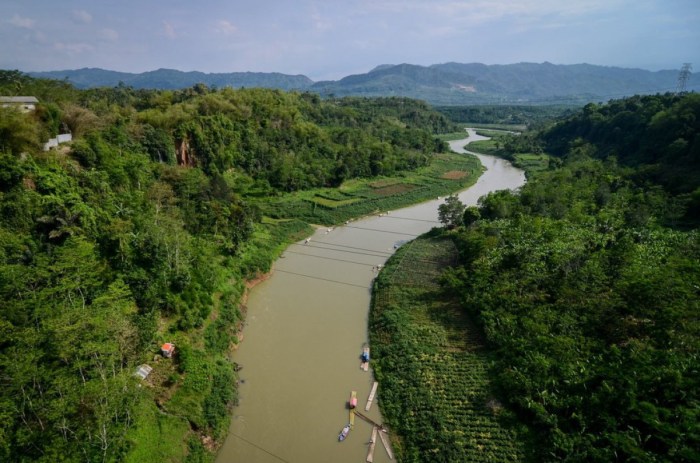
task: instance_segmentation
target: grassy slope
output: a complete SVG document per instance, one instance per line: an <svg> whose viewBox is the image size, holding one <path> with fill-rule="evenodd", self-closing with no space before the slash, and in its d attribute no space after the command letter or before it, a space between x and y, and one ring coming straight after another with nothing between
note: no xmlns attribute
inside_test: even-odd
<svg viewBox="0 0 700 463"><path fill-rule="evenodd" d="M473 142L468 145L468 149L473 152L501 157L510 160L514 166L518 167L526 171L529 175L536 172L548 169L550 157L546 154L524 153L511 153L503 149L499 138L504 136L504 132L488 131L478 131L477 133L481 135L492 137L490 140L482 140Z"/></svg>
<svg viewBox="0 0 700 463"><path fill-rule="evenodd" d="M173 336L167 319L161 319L159 332L162 340L175 341L176 346L191 346L190 363L195 365L179 381L178 366L175 360L162 359L157 362L147 362L155 369L143 384L154 399L141 401L138 414L134 418L135 425L128 431L127 439L133 444L123 460L128 463L151 462L213 461L214 453L228 429L228 418L218 428L222 435L208 436L201 431L204 427L202 395L212 378L212 372L220 358L212 353L207 354L204 344L210 341L212 335L209 331L226 330L216 334L228 345L237 346L242 314L239 308L235 317L237 321L233 327L215 324L223 312L239 306L243 293L242 279L253 279L261 272L269 271L270 266L289 244L311 234L314 228L298 220L264 220L256 229L252 238L244 246L235 265L230 268L231 275L229 280L221 284L219 292L214 294L214 309L201 328L186 333L180 331ZM192 444L197 452L194 458ZM203 442L209 453L202 447Z"/></svg>
<svg viewBox="0 0 700 463"><path fill-rule="evenodd" d="M524 443L517 432L518 426L491 394L488 375L489 359L478 331L459 307L458 303L443 293L438 284L441 269L451 264L456 252L450 239L422 237L402 247L389 261L375 283L370 320L370 339L373 350L375 375L381 386L380 405L384 416L393 431L398 460L406 462L440 461L501 462L524 461Z"/></svg>

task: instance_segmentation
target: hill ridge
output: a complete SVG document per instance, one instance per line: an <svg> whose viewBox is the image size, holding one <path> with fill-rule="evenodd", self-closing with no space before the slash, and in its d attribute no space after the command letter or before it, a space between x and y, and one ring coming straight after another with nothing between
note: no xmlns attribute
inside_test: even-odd
<svg viewBox="0 0 700 463"><path fill-rule="evenodd" d="M586 63L561 65L546 61L542 63L524 62L512 64L494 64L449 62L426 66L407 63L378 65L366 73L348 75L338 80L315 81L304 75L293 75L274 72L253 72L209 73L162 68L141 73L118 72L98 68L28 73L35 77L67 80L80 88L115 86L121 83L137 88L176 89L190 87L199 83L220 87L260 87L315 92L323 96L400 96L424 100L435 105L493 104L542 104L565 103L580 104L639 94L651 94L671 92L676 89L678 70L651 71L642 69L595 65ZM687 84L687 91L700 91L700 77L692 75Z"/></svg>

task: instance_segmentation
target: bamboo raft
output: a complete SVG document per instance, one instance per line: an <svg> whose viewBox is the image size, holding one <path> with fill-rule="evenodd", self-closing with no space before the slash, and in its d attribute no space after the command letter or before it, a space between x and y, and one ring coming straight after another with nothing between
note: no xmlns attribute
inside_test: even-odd
<svg viewBox="0 0 700 463"><path fill-rule="evenodd" d="M372 463L373 461L373 456L375 448L376 438L378 430L378 429L377 425L373 426L371 438L367 456L366 461L368 463Z"/></svg>
<svg viewBox="0 0 700 463"><path fill-rule="evenodd" d="M383 428L379 433L380 438L390 460L393 460L393 452L387 440L386 433L386 432Z"/></svg>
<svg viewBox="0 0 700 463"><path fill-rule="evenodd" d="M378 384L379 383L375 381L373 384L372 388L365 407L365 411L369 411L375 396L377 390Z"/></svg>
<svg viewBox="0 0 700 463"><path fill-rule="evenodd" d="M383 425L376 422L370 418L357 411L353 413L360 418L373 425L373 428L379 431L379 436L390 460L393 460L393 452L391 448L390 444L386 437L387 432ZM376 437L375 435L370 442L371 447L373 452L374 444ZM373 458L373 453L371 457L368 452L368 458Z"/></svg>

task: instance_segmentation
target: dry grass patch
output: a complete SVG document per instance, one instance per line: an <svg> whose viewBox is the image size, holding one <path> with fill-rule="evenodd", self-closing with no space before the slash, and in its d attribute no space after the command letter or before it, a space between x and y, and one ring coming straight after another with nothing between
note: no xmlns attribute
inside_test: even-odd
<svg viewBox="0 0 700 463"><path fill-rule="evenodd" d="M401 181L394 178L389 178L387 179L383 179L375 181L368 183L369 186L374 189L381 188L398 184L401 184Z"/></svg>
<svg viewBox="0 0 700 463"><path fill-rule="evenodd" d="M373 193L380 196L388 196L405 193L414 189L417 186L410 184L395 184L391 185L374 189Z"/></svg>
<svg viewBox="0 0 700 463"><path fill-rule="evenodd" d="M441 178L451 180L458 180L467 177L470 173L465 171L452 170L454 171L449 171L445 173L441 176Z"/></svg>

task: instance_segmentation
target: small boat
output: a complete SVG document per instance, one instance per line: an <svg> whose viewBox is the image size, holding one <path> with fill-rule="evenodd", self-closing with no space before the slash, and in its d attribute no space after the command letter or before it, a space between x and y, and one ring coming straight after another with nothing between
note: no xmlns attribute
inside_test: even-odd
<svg viewBox="0 0 700 463"><path fill-rule="evenodd" d="M361 364L360 366L362 370L367 371L368 371L370 356L370 348L367 346L365 346L361 355Z"/></svg>
<svg viewBox="0 0 700 463"><path fill-rule="evenodd" d="M345 439L348 435L351 429L350 424L347 424L341 431L338 437L338 440L341 442L345 440Z"/></svg>

